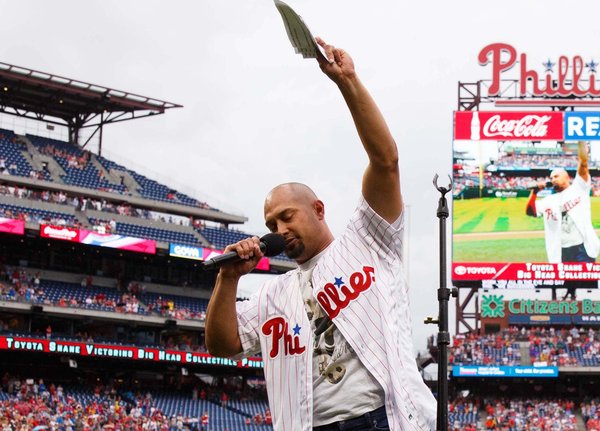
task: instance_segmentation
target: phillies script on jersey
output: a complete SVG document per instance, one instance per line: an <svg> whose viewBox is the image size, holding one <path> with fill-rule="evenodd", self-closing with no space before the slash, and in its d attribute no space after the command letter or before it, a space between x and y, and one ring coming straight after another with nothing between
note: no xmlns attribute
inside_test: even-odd
<svg viewBox="0 0 600 431"><path fill-rule="evenodd" d="M278 316L266 321L262 326L262 333L266 336L271 336L271 348L269 351L269 357L274 358L278 356L280 352L280 341L283 340L283 352L285 356L292 355L300 355L305 352L307 346L300 346L300 341L299 334L300 328L298 324L293 328L294 336L290 333L288 321L284 317Z"/></svg>
<svg viewBox="0 0 600 431"><path fill-rule="evenodd" d="M349 278L349 287L344 283L342 277L336 278L334 283L328 283L324 286L323 290L318 292L316 296L319 303L330 318L336 317L350 302L358 297L360 293L368 289L374 279L374 268L369 266L363 266L363 272L354 272Z"/></svg>
<svg viewBox="0 0 600 431"><path fill-rule="evenodd" d="M458 111L454 113L455 129L454 140L524 140L528 139L537 140L562 140L564 135L564 125L562 112L516 112L494 111Z"/></svg>

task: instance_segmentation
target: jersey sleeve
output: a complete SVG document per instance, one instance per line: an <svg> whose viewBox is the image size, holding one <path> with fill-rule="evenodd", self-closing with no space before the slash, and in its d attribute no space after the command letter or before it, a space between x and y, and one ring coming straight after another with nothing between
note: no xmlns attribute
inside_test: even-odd
<svg viewBox="0 0 600 431"><path fill-rule="evenodd" d="M401 256L403 244L402 240L404 229L404 211L391 225L371 208L366 200L361 196L358 206L350 222L350 228L356 232L368 248L376 250L378 254L385 258L397 257Z"/></svg>
<svg viewBox="0 0 600 431"><path fill-rule="evenodd" d="M541 217L546 209L549 208L549 204L550 200L546 198L539 198L535 200L535 205L536 215L537 217Z"/></svg>
<svg viewBox="0 0 600 431"><path fill-rule="evenodd" d="M573 185L586 192L589 192L591 189L591 178L586 182L578 173L573 181Z"/></svg>
<svg viewBox="0 0 600 431"><path fill-rule="evenodd" d="M236 307L238 327L238 331L243 351L236 357L245 357L260 352L260 342L258 330L259 323L259 308L258 304L259 300L259 294L257 293L248 300L236 302Z"/></svg>

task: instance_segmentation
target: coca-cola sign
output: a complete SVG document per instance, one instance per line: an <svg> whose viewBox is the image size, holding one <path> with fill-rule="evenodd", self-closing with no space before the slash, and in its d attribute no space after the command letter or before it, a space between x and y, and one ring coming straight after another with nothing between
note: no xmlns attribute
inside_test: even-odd
<svg viewBox="0 0 600 431"><path fill-rule="evenodd" d="M478 61L483 66L490 64L492 68L492 78L488 90L488 95L494 97L502 96L502 80L507 78L507 72L515 66L519 65L518 78L518 92L520 97L554 97L589 96L596 97L600 96L600 83L596 81L595 71L596 63L586 63L579 54L572 57L561 55L554 61L549 59L545 71L541 73L528 68L528 61L527 54L518 52L513 46L505 43L493 43L483 47L478 56Z"/></svg>
<svg viewBox="0 0 600 431"><path fill-rule="evenodd" d="M494 140L498 141L507 140L562 140L564 135L563 126L563 117L561 112L516 112L494 111L460 111L455 113L455 131L454 138L458 140Z"/></svg>
<svg viewBox="0 0 600 431"><path fill-rule="evenodd" d="M43 237L70 241L77 242L79 241L79 230L67 227L63 227L48 225L41 225L40 230L40 236Z"/></svg>

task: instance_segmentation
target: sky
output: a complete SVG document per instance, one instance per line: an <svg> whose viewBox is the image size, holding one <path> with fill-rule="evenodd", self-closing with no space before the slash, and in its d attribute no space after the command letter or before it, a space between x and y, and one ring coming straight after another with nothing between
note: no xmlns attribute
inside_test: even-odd
<svg viewBox="0 0 600 431"><path fill-rule="evenodd" d="M335 235L343 230L359 198L361 179L367 160L343 100L334 84L320 72L316 62L295 54L272 0L190 1L83 1L2 1L0 61L177 103L185 106L160 116L107 126L104 131L103 155L194 195L211 205L249 217L242 230L258 234L266 232L261 214L264 197L273 186L286 181L301 181L311 186L326 205L327 220ZM457 107L457 82L492 78L490 68L477 64L478 51L491 42L506 42L530 56L532 68L543 71L542 62L563 55L600 59L598 20L600 5L596 0L581 0L576 2L520 0L491 1L293 0L288 2L304 19L314 34L347 51L354 59L358 74L380 107L398 144L403 192L408 212L409 274L415 345L418 350L425 348L425 338L437 329L422 323L426 316L437 316L436 290L439 284L437 194L431 180L437 172L446 184L452 161L452 113ZM0 126L11 128L10 120Z"/></svg>

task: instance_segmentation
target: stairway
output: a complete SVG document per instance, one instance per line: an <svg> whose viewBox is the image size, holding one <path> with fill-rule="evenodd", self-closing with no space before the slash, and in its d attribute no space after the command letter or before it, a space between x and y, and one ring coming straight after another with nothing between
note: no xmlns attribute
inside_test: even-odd
<svg viewBox="0 0 600 431"><path fill-rule="evenodd" d="M90 161L93 165L98 171L102 172L104 178L108 181L114 184L121 184L127 187L129 193L133 196L141 196L138 191L141 187L139 183L131 176L129 172L115 169L107 170L100 162L95 154L91 154Z"/></svg>
<svg viewBox="0 0 600 431"><path fill-rule="evenodd" d="M533 364L531 362L529 348L530 347L529 342L519 342L519 347L521 355L521 364L525 366Z"/></svg>
<svg viewBox="0 0 600 431"><path fill-rule="evenodd" d="M35 170L42 171L45 169L49 174L53 182L63 184L62 176L66 176L66 172L63 169L52 156L47 155L40 153L37 149L26 136L17 135L17 141L25 145L28 149L22 151L22 155Z"/></svg>

